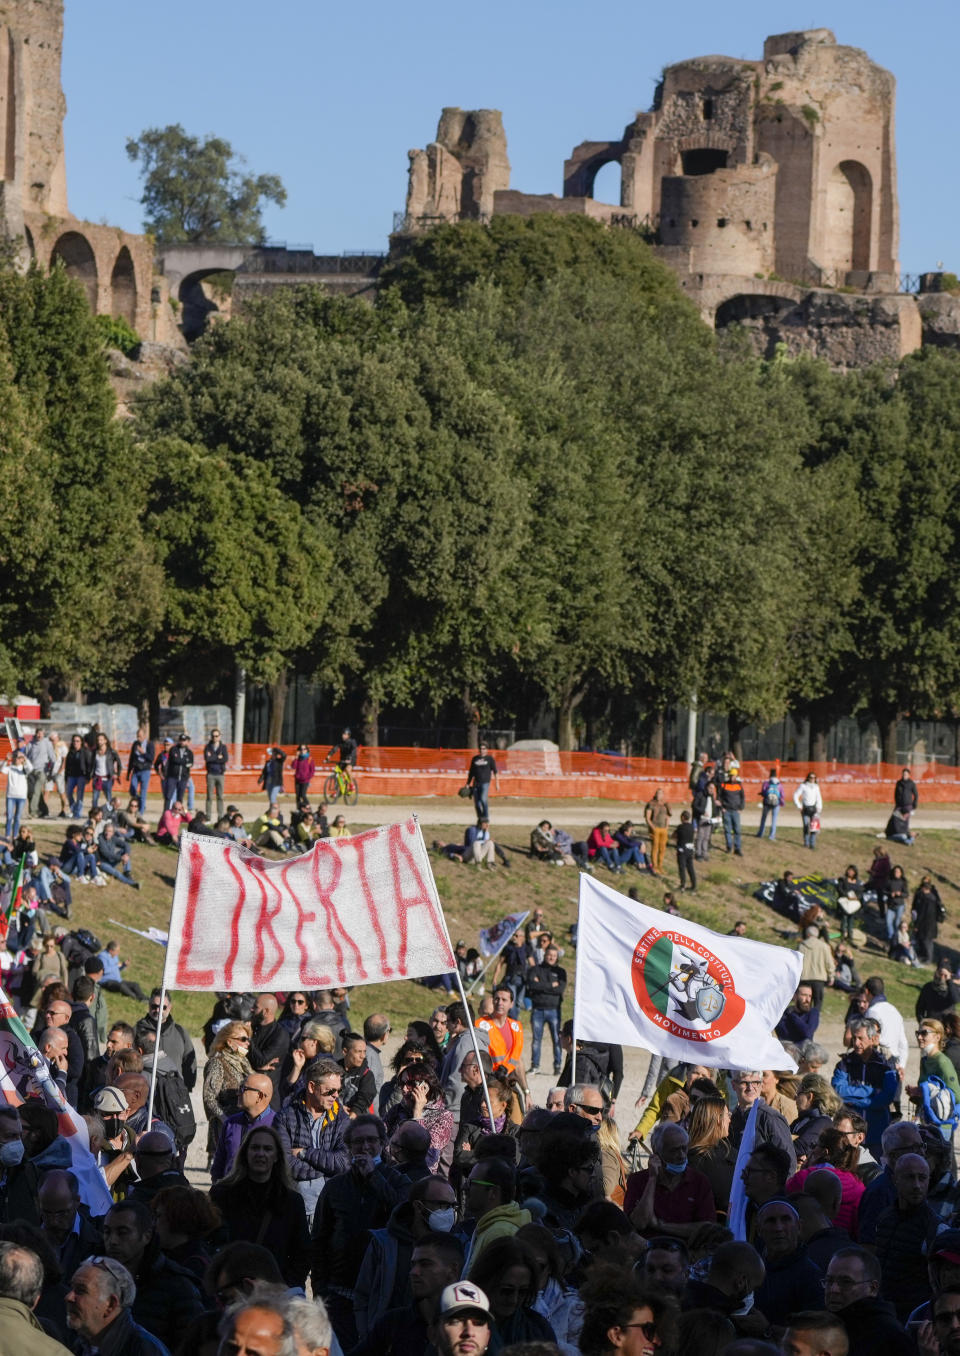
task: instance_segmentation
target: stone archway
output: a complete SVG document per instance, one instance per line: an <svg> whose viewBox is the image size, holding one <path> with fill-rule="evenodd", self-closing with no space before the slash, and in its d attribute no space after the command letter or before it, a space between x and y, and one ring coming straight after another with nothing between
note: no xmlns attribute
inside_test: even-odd
<svg viewBox="0 0 960 1356"><path fill-rule="evenodd" d="M111 275L111 312L113 316L124 320L135 329L137 305L137 289L134 265L129 249L123 245L118 254Z"/></svg>
<svg viewBox="0 0 960 1356"><path fill-rule="evenodd" d="M622 172L621 165L621 158L618 154L599 157L585 168L586 180L586 196L590 198L616 205L621 203ZM604 196L597 199L597 182L600 178L602 194L606 189L613 177L613 173L608 174L603 173L612 167L616 167L619 174L617 181L616 194Z"/></svg>
<svg viewBox="0 0 960 1356"><path fill-rule="evenodd" d="M50 260L51 268L58 260L62 262L69 276L79 281L85 292L92 311L96 312L98 297L98 275L94 252L86 238L78 232L70 231L61 236L53 247Z"/></svg>
<svg viewBox="0 0 960 1356"><path fill-rule="evenodd" d="M873 188L871 175L864 165L856 161L848 160L839 163L831 174L826 187L825 232L827 266L841 272L870 270Z"/></svg>

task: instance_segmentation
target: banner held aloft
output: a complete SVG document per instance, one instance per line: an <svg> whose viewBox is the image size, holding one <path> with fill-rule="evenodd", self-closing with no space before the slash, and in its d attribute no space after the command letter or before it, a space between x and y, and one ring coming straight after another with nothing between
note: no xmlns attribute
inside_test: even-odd
<svg viewBox="0 0 960 1356"><path fill-rule="evenodd" d="M802 962L798 952L744 938L719 935L706 927L633 901L584 874L580 879L576 998L573 1029L576 1039L638 1046L679 1061L714 1067L795 1069L795 1063L772 1034L799 981Z"/></svg>

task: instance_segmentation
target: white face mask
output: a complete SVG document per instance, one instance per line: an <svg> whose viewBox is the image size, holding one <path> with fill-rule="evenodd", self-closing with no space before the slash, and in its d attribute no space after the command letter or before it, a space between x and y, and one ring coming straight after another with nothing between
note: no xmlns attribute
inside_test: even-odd
<svg viewBox="0 0 960 1356"><path fill-rule="evenodd" d="M428 1218L428 1225L430 1230L440 1233L450 1233L456 1221L456 1214L455 1207L451 1206L438 1210L432 1211Z"/></svg>

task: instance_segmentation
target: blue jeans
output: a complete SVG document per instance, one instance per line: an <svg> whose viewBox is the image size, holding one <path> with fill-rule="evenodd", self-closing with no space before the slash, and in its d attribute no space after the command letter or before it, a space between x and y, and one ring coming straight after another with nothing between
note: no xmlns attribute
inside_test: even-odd
<svg viewBox="0 0 960 1356"><path fill-rule="evenodd" d="M164 777L163 782L163 789L164 805L166 809L171 809L178 800L182 801L184 792L186 788L186 780L182 781L175 777Z"/></svg>
<svg viewBox="0 0 960 1356"><path fill-rule="evenodd" d="M732 846L737 852L741 852L741 811L732 809L723 809L722 814L722 823L726 847L729 852Z"/></svg>
<svg viewBox="0 0 960 1356"><path fill-rule="evenodd" d="M83 798L86 786L86 779L82 777L67 777L66 782L66 792L72 816L76 819L81 819L83 812Z"/></svg>
<svg viewBox="0 0 960 1356"><path fill-rule="evenodd" d="M886 938L890 944L895 940L905 909L905 901L902 899L896 904L888 902L885 911Z"/></svg>
<svg viewBox="0 0 960 1356"><path fill-rule="evenodd" d="M615 849L611 849L599 844L596 849L596 857L599 858L608 869L617 870L621 865L619 852Z"/></svg>
<svg viewBox="0 0 960 1356"><path fill-rule="evenodd" d="M274 783L267 787L269 805L271 808L275 807L279 796L282 790L282 783Z"/></svg>
<svg viewBox="0 0 960 1356"><path fill-rule="evenodd" d="M105 777L101 779L101 789L97 789L96 785L93 786L91 808L96 808L98 804L100 796L104 796L105 803L109 804L111 798L113 781L113 777Z"/></svg>
<svg viewBox="0 0 960 1356"><path fill-rule="evenodd" d="M55 878L49 867L41 866L31 873L38 886L38 894L41 902L52 901ZM69 882L64 875L62 882L62 887L64 891L66 907L69 911L72 905L72 894Z"/></svg>
<svg viewBox="0 0 960 1356"><path fill-rule="evenodd" d="M187 796L186 809L192 814L194 810L195 800L195 789L192 776L187 779L185 791Z"/></svg>
<svg viewBox="0 0 960 1356"><path fill-rule="evenodd" d="M151 771L147 770L135 772L130 776L130 788L131 796L137 796L140 812L145 814Z"/></svg>
<svg viewBox="0 0 960 1356"><path fill-rule="evenodd" d="M539 1067L544 1025L549 1027L551 1037L553 1053L554 1073L560 1073L562 1058L559 1036L559 1009L543 1010L534 1008L531 1013L532 1033L532 1066Z"/></svg>
<svg viewBox="0 0 960 1356"><path fill-rule="evenodd" d="M473 788L473 794L474 804L478 820L490 817L488 805L490 782L488 781L483 783L475 782Z"/></svg>
<svg viewBox="0 0 960 1356"><path fill-rule="evenodd" d="M64 875L72 875L80 878L89 872L91 879L97 875L97 858L95 854L86 852L77 852L61 864L61 869Z"/></svg>
<svg viewBox="0 0 960 1356"><path fill-rule="evenodd" d="M763 836L764 826L769 813L770 819L770 831L769 836L770 840L775 840L776 836L776 829L779 812L781 807L778 805L770 806L763 804L762 808L760 825L756 836L759 838Z"/></svg>
<svg viewBox="0 0 960 1356"><path fill-rule="evenodd" d="M618 850L620 862L623 865L633 864L639 867L643 865L643 860L640 848L638 844L631 844L630 848L621 845Z"/></svg>
<svg viewBox="0 0 960 1356"><path fill-rule="evenodd" d="M5 832L8 840L12 840L18 832L23 814L27 803L26 798L6 796L6 819Z"/></svg>
<svg viewBox="0 0 960 1356"><path fill-rule="evenodd" d="M118 869L110 864L100 860L98 863L98 867L101 872L128 885L135 888L136 884L128 867L126 871L122 871Z"/></svg>
<svg viewBox="0 0 960 1356"><path fill-rule="evenodd" d="M817 811L812 808L808 810L802 807L801 810L804 840L804 846L815 850L817 833L811 829L811 824L817 817Z"/></svg>

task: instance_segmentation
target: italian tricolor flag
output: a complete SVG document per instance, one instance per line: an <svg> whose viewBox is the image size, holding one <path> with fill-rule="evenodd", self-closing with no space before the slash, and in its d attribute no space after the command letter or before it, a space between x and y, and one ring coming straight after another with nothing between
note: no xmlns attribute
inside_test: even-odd
<svg viewBox="0 0 960 1356"><path fill-rule="evenodd" d="M8 934L10 925L15 918L22 904L22 884L26 854L22 854L18 861L15 877L11 886L0 894L0 943L4 942Z"/></svg>

